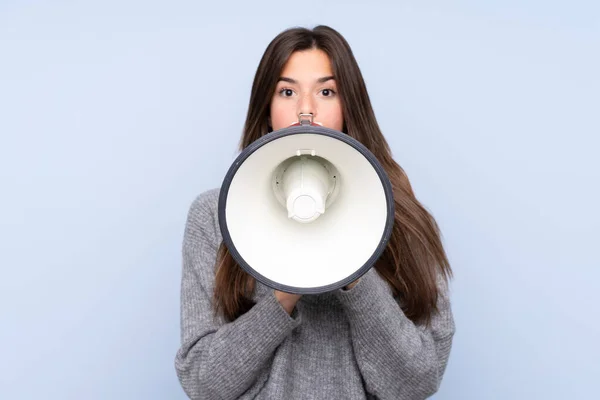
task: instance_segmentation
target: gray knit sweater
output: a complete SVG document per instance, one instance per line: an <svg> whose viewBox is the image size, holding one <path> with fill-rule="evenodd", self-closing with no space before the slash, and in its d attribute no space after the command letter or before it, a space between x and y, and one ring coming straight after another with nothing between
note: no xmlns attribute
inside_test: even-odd
<svg viewBox="0 0 600 400"><path fill-rule="evenodd" d="M256 306L234 321L227 323L220 317L214 317L211 300L214 287L214 271L217 248L222 239L218 223L218 190L214 189L197 196L189 211L183 242L183 264L181 294L181 345L175 357L176 372L184 390L191 399L328 399L423 399L438 391L448 360L455 328L446 282L438 278L441 292L438 305L440 310L428 328L415 324L404 315L387 284L373 268L365 274L353 288L347 291L342 289L319 295L303 295L290 317L275 298L273 290L257 282L255 296Z"/></svg>

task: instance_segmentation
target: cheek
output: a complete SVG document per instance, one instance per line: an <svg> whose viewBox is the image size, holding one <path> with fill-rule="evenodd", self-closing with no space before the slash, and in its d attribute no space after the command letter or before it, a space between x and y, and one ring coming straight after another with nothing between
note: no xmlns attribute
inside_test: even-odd
<svg viewBox="0 0 600 400"><path fill-rule="evenodd" d="M338 103L329 105L325 108L321 114L323 118L321 122L327 127L340 131L342 130L343 126L343 115L342 111L341 104Z"/></svg>
<svg viewBox="0 0 600 400"><path fill-rule="evenodd" d="M297 119L295 112L296 108L294 106L291 102L286 103L282 103L274 100L271 104L270 109L271 123L273 130L277 130L288 126Z"/></svg>

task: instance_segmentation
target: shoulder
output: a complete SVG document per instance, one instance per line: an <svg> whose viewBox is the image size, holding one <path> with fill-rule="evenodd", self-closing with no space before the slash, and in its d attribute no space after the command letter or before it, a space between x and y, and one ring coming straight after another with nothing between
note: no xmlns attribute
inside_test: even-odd
<svg viewBox="0 0 600 400"><path fill-rule="evenodd" d="M200 234L203 236L208 236L217 243L221 238L218 219L218 203L220 191L219 187L204 191L196 196L191 203L188 213L186 227L186 234L196 237Z"/></svg>
<svg viewBox="0 0 600 400"><path fill-rule="evenodd" d="M196 215L202 215L209 216L218 214L218 201L220 192L220 188L214 188L205 191L196 196L193 200L190 207L189 213Z"/></svg>

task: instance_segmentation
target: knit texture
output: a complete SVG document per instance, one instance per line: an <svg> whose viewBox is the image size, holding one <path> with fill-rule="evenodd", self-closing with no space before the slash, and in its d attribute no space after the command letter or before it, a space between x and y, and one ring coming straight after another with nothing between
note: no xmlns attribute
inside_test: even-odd
<svg viewBox="0 0 600 400"><path fill-rule="evenodd" d="M231 323L214 314L212 300L217 249L222 240L218 222L218 188L200 194L191 205L185 228L182 253L183 261L181 288L181 345L175 357L175 368L184 392L192 399L286 399L339 400L366 399L425 399L438 390L449 358L455 327L446 282L440 277L439 313L435 314L429 327L415 324L405 316L386 281L373 269L366 273L351 290L342 289L318 295L304 295L297 304L292 316L288 315L276 299L273 290L257 282L254 297L257 305Z"/></svg>

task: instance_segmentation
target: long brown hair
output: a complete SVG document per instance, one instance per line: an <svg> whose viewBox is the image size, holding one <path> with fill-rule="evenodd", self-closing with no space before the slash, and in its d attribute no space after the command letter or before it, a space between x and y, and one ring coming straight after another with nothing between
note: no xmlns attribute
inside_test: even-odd
<svg viewBox="0 0 600 400"><path fill-rule="evenodd" d="M441 241L439 229L434 219L416 198L404 170L394 160L390 149L377 123L360 69L346 40L335 30L326 26L318 26L311 30L304 28L294 28L283 31L269 44L257 68L251 92L247 116L240 144L240 150L246 147L269 131L268 120L271 100L281 71L291 54L296 51L319 49L325 52L330 58L342 105L344 120L344 132L362 143L373 153L385 169L392 184L395 204L395 219L392 234L386 249L374 267L390 285L406 316L414 322L429 322L431 315L435 312L438 295L437 276L441 274L447 281L452 272ZM221 313L231 322L254 306L252 296L256 281L236 263L225 245L221 243L217 256L214 297L215 311Z"/></svg>

